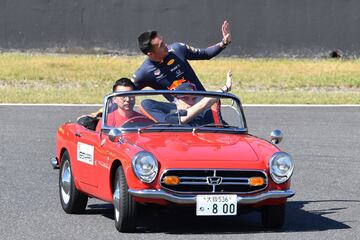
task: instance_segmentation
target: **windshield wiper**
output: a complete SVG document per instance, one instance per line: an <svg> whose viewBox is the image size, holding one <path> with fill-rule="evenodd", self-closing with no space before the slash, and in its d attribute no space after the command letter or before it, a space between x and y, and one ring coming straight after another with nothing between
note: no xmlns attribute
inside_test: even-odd
<svg viewBox="0 0 360 240"><path fill-rule="evenodd" d="M232 126L228 124L224 124L208 123L210 124L206 124L196 127L193 128L192 133L196 133L196 131L202 128L207 127L214 127L229 128L240 128L237 126Z"/></svg>
<svg viewBox="0 0 360 240"><path fill-rule="evenodd" d="M178 126L178 124L164 123L157 122L141 128L138 128L138 133L141 133L150 128L156 126L163 126L167 127L174 126Z"/></svg>

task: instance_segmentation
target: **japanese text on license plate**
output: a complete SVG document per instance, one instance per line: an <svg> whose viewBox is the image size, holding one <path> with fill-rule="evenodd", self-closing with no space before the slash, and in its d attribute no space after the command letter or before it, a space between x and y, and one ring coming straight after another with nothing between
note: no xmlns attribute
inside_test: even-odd
<svg viewBox="0 0 360 240"><path fill-rule="evenodd" d="M197 195L196 200L196 215L199 216L217 216L232 215L236 215L237 213L237 195Z"/></svg>

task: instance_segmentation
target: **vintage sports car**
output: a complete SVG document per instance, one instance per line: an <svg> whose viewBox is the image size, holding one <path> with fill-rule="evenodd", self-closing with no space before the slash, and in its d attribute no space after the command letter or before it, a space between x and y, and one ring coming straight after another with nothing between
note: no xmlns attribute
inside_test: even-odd
<svg viewBox="0 0 360 240"><path fill-rule="evenodd" d="M114 204L115 226L121 232L135 232L139 218L139 206L160 205L165 208L170 205L189 206L197 216L227 216L236 215L243 209L259 210L262 214L262 225L271 228L279 228L283 226L285 217L285 206L288 198L296 194L289 188L294 166L294 162L290 155L280 150L276 145L282 138L282 133L278 130L273 131L269 141L249 135L240 99L229 93L190 91L149 91L114 92L104 97L103 116L94 127L86 127L78 123L65 123L59 127L57 134L57 149L56 156L50 160L53 168L59 168L59 192L61 205L66 213L78 213L84 211L90 196ZM171 104L169 99L175 100Z"/></svg>

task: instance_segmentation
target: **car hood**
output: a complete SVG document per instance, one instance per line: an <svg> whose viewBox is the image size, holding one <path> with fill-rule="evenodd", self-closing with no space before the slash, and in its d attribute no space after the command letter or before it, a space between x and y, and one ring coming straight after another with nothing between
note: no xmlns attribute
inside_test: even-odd
<svg viewBox="0 0 360 240"><path fill-rule="evenodd" d="M162 164L180 167L182 163L188 166L190 162L196 164L197 167L219 167L230 168L247 166L248 167L264 168L265 166L262 159L258 155L248 141L253 141L254 137L244 134L212 133L201 133L181 132L164 132L160 133L127 134L126 139L131 143L143 149L152 153L158 160Z"/></svg>

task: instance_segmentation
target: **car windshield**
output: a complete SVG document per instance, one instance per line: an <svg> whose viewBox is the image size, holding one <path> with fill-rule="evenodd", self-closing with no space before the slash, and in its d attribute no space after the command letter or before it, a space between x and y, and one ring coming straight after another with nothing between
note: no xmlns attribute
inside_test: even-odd
<svg viewBox="0 0 360 240"><path fill-rule="evenodd" d="M123 131L136 131L140 133L148 131L164 131L168 130L187 131L244 131L246 130L246 124L241 104L238 98L231 94L226 94L214 92L186 91L143 91L118 92L107 95L104 99L104 106L103 129L108 129L117 128Z"/></svg>

